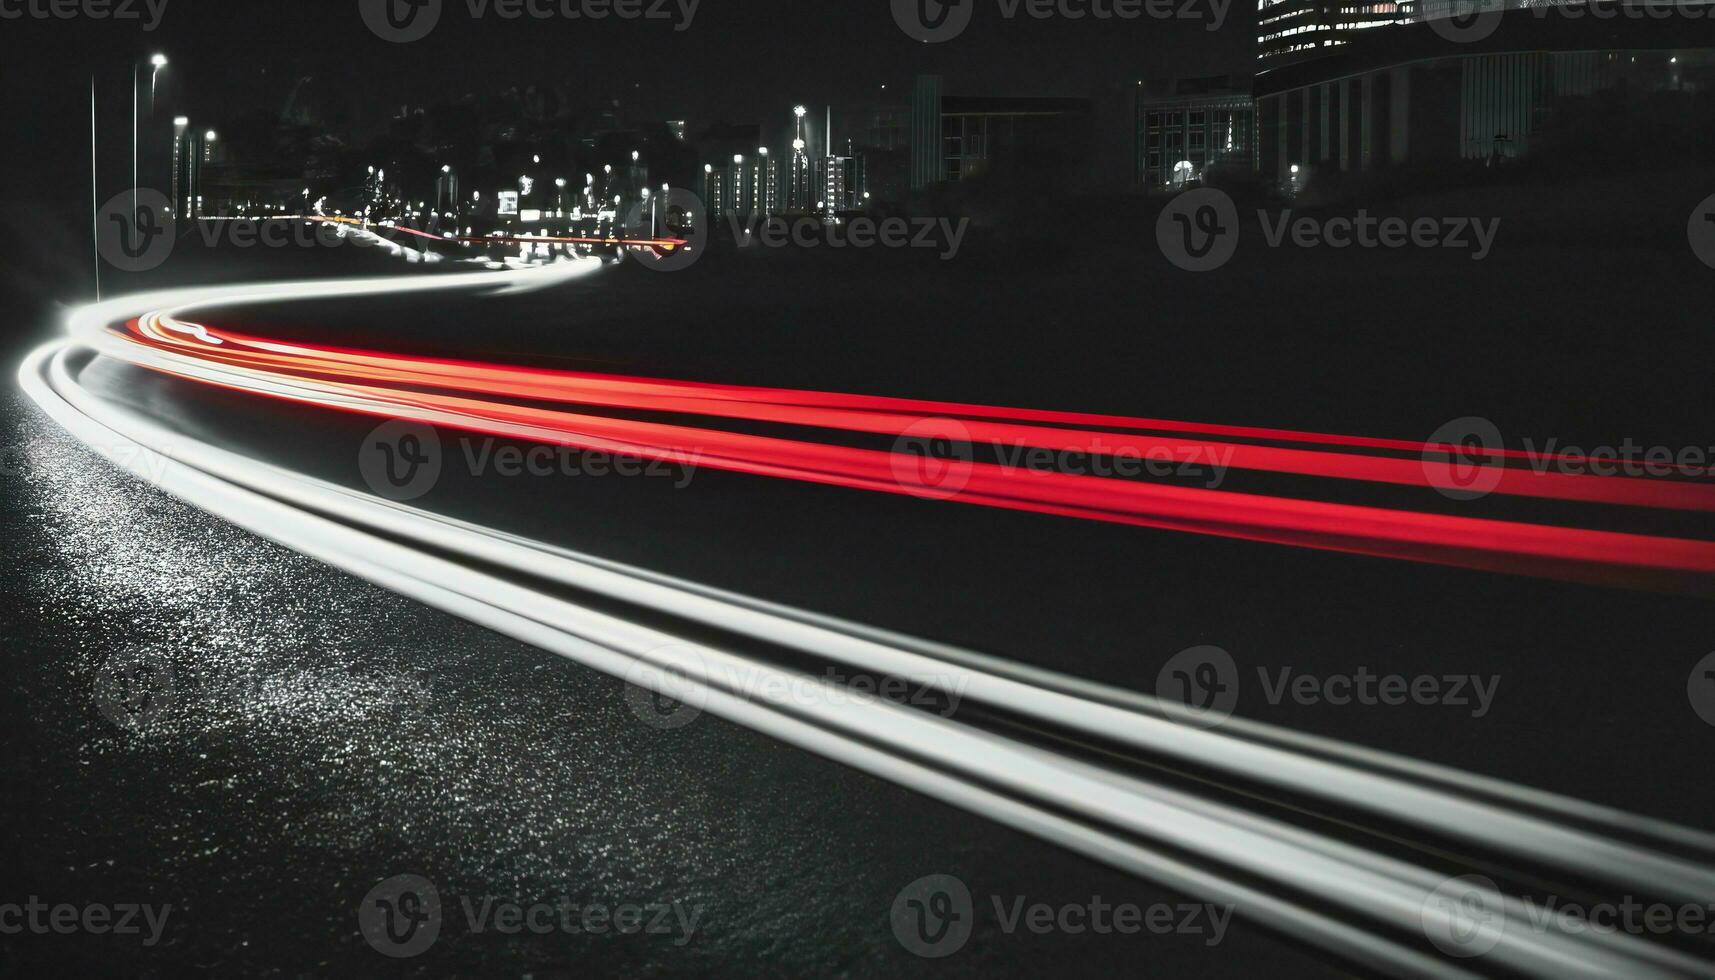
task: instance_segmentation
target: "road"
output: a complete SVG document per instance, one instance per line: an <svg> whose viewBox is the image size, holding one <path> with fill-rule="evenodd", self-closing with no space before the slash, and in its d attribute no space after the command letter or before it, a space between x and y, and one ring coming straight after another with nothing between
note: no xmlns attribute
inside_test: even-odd
<svg viewBox="0 0 1715 980"><path fill-rule="evenodd" d="M1178 649L1217 642L1249 665L1289 664L1300 670L1325 674L1363 665L1406 674L1447 673L1450 651L1464 651L1471 661L1454 665L1473 673L1496 671L1503 680L1493 716L1449 718L1448 706L1380 706L1341 711L1328 704L1267 703L1248 697L1239 714L1537 786L1542 786L1688 822L1697 805L1680 786L1662 786L1658 774L1696 763L1696 741L1684 736L1675 744L1656 738L1655 731L1696 732L1700 723L1688 709L1677 719L1648 711L1676 675L1681 699L1702 603L1670 593L1578 585L1303 549L959 506L955 503L795 483L743 473L722 473L698 468L689 486L677 478L545 478L481 479L450 465L426 503L477 524L706 584L1016 659L1117 684L1133 691L1153 692L1157 672ZM877 830L884 826L946 828L919 872L865 873L891 864L867 859L833 869L809 893L795 887L794 912L734 912L724 869L708 868L690 877L726 898L703 898L710 911L702 940L671 949L653 942L644 949L565 939L565 944L501 944L486 935L438 945L432 956L471 956L470 963L536 963L545 951L574 949L579 957L619 956L658 968L680 965L679 956L707 965L784 949L788 964L871 973L886 967L927 965L904 955L887 926L887 913L902 887L930 873L951 872L981 895L1036 895L1037 889L1009 882L998 887L981 880L1000 867L1016 868L1024 879L1054 882L1067 893L1116 895L1151 888L915 796L847 771L825 767L804 753L787 750L712 718L699 720L684 731L717 731L748 746L735 752L704 752L692 790L645 793L624 784L637 760L635 743L682 738L638 722L616 684L608 685L611 730L572 742L634 745L603 786L630 797L635 819L665 835L653 844L621 836L626 858L601 869L572 865L562 849L528 869L495 867L495 856L510 853L503 842L471 832L480 823L492 836L494 805L503 794L490 783L447 798L448 780L484 771L471 754L506 760L507 774L553 791L529 794L535 804L580 798L576 772L555 778L537 774L523 759L557 760L563 753L530 751L530 741L555 728L562 715L513 711L508 699L532 685L522 675L540 673L551 661L482 632L442 621L411 622L432 614L383 593L362 589L363 600L341 603L368 611L375 603L396 605L402 628L376 638L397 664L413 660L398 638L415 647L425 636L468 635L474 648L502 648L460 684L485 687L490 663L516 663L520 682L503 696L442 693L443 672L433 668L427 697L415 690L420 674L401 691L385 685L379 706L372 686L364 693L282 691L277 674L257 682L239 702L279 700L302 706L350 705L350 715L301 726L290 735L322 750L313 761L288 757L284 783L267 787L276 797L301 804L319 797L355 812L330 820L324 854L309 858L301 888L325 887L334 868L345 891L343 918L320 907L316 920L344 937L342 968L369 951L355 934L351 913L370 884L413 868L455 894L490 894L510 883L518 895L580 893L564 882L637 878L636 848L662 847L682 856L707 845L685 839L685 823L708 830L709 815L737 807L738 820L757 819L749 799L762 798L795 812L792 821L765 821L752 831L759 840L791 842L777 862L761 861L768 887L803 874L806 848L823 857L823 842L780 830L784 826L837 827L851 835L837 845L840 862L883 846L919 849ZM548 324L529 316L531 308L583 308L590 316L592 348L615 346L613 331L628 322L634 334L629 361L651 360L655 377L700 377L686 368L687 346L655 354L651 346L664 338L636 337L638 315L649 317L661 291L643 288L630 270L605 270L555 288L468 304L434 303L299 302L230 311L231 328L253 336L351 336L347 318L389 323L380 330L419 354L449 353L435 322L476 318L512 325L481 333L484 360L518 364L533 358L494 358L495 349L534 333L535 361L562 343L541 341ZM106 360L82 370L81 381L103 401L167 423L186 442L238 450L361 492L360 450L373 423L321 409L303 409L141 372ZM437 711L457 711L458 723L427 737L433 746L410 770L440 787L424 806L384 807L368 777L306 780L307 773L342 767L354 755L367 760L368 773L400 766L415 742L375 738L377 715L404 709L399 731L412 731L413 699ZM1112 957L1116 969L1135 948L1119 936L1099 943L1005 933L1000 916L981 916L982 930L966 948L983 952L946 961L957 969L1054 962L1056 957ZM136 557L125 563L110 551L71 556L69 577L118 568L131 569L145 581L130 612L160 606L161 597L178 597L184 611L210 600L222 605L220 582L243 581L258 589L280 573L251 577L196 575ZM230 536L233 548L266 549L275 560L340 584L310 588L334 597L358 588L318 567L300 562L126 483L121 500L139 499L172 511L173 519L147 522L110 501L116 513L101 532L123 542L118 524L129 529L133 554L148 555L158 526L183 527L187 537ZM1269 934L1238 924L1213 954L1194 936L1176 935L1150 945L1150 956L1179 957L1199 972L1241 972L1254 962L1279 962L1281 937L1295 946L1313 941L1307 930L1281 929ZM844 353L860 367L874 340L852 343L850 351L830 351L823 311L808 303L789 326L809 341L773 347L751 371L773 375L769 384L812 387L800 379L829 371ZM1656 645L1689 644L1658 668L1628 660L1633 685L1594 691L1570 683L1562 651L1602 651L1604 643L1636 642L1637 623L1648 623ZM230 925L185 933L197 956L229 957L228 962L295 962L278 953L234 947ZM662 332L707 349L729 347L732 339L709 331L694 309L675 312ZM328 671L351 673L356 648L349 640L322 654L318 666L292 674L329 682ZM255 751L269 724L234 723L217 758ZM1593 715L1578 711L1593 702L1604 706L1603 719L1619 719L1573 753L1557 752ZM410 852L377 845L377 835L414 838L427 858L393 861L391 871L370 857ZM213 734L208 721L194 716L177 725L171 713L164 729L200 742ZM775 760L788 757L805 779L834 779L838 786L789 788ZM851 880L874 881L873 893L850 902L817 898ZM844 951L838 963L801 948L806 935L839 937L827 947ZM400 828L417 822L399 813L430 813L420 819L445 835L436 846ZM1683 526L1684 517L1652 518L1627 533L1667 534ZM516 836L525 826L552 827L556 818L525 806L533 820L498 820ZM305 609L303 595L284 603L239 603L249 622L261 621L258 608ZM43 493L45 473L64 480L67 467L23 466L31 488ZM1296 405L1267 419L1296 427L1322 410ZM573 836L581 853L604 851L587 821ZM466 733L472 704L494 704L500 717L482 720ZM553 676L563 685L568 677L601 691L592 675L555 666ZM1418 439L1442 419L1426 419L1419 425L1394 427L1391 434ZM1087 401L1022 402L1103 409L1101 385ZM1253 408L1227 415L1175 416L1262 422ZM1520 618L1517 609L1551 607L1560 614L1548 620ZM282 845L300 824L284 822L264 837ZM649 806L649 797L682 805L672 820ZM63 547L60 538L85 539L89 536L57 534L35 539L34 547ZM152 727L150 739L114 739L126 751L158 744ZM103 499L93 488L88 494L43 494L57 502ZM641 892L692 894L678 879ZM207 842L205 859L239 845L222 838ZM1640 745L1650 745L1650 762L1642 766L1613 764L1636 757ZM931 366L946 356L927 343L922 360ZM650 765L672 765L683 749L676 746ZM470 673L474 655L464 654L452 674ZM605 807L582 809L585 820L606 820ZM76 527L86 519L75 507L60 519ZM270 857L254 873L277 873L281 861ZM205 640L183 644L203 657L213 643ZM509 733L478 746L490 725ZM243 559L224 554L214 565L243 567ZM330 753L328 737L345 735L344 748ZM711 807L706 793L728 794L724 805ZM356 854L363 854L367 874L348 866ZM1517 504L1484 502L1511 516ZM89 746L88 729L65 744ZM303 628L297 614L274 626ZM302 647L281 658L281 667L302 656ZM731 371L721 381L758 384L757 378L732 378ZM638 897L638 891L619 888L604 894ZM949 393L957 400L981 398L968 391ZM727 310L720 322L742 318L744 312ZM961 866L948 869L948 855L966 858ZM29 445L52 440L39 429ZM734 786L735 759L746 760ZM369 739L353 739L354 729L369 731ZM909 819L892 816L895 807L913 814ZM1363 431L1389 433L1379 422ZM146 456L133 459L148 476ZM716 920L740 925L725 932ZM832 384L819 390L858 390ZM285 494L297 506L308 498ZM53 453L76 455L62 444ZM168 813L183 800L162 804ZM198 629L197 637L221 637Z"/></svg>

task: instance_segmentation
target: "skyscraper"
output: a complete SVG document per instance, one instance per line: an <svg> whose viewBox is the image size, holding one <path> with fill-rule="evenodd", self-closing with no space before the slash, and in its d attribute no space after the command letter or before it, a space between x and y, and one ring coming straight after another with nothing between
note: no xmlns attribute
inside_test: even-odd
<svg viewBox="0 0 1715 980"><path fill-rule="evenodd" d="M793 151L786 195L786 210L797 213L807 213L815 207L817 189L814 171L809 155L804 122L808 109L801 105L794 108L796 120L795 135L792 144Z"/></svg>

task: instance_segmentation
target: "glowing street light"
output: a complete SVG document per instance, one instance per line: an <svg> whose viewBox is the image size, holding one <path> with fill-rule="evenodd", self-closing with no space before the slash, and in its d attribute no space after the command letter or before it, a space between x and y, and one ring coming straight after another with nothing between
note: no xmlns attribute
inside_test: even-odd
<svg viewBox="0 0 1715 980"><path fill-rule="evenodd" d="M151 79L151 89L150 108L152 118L155 110L156 86L156 80L160 69L167 66L169 62L164 54L157 53L151 57L150 62L152 68Z"/></svg>

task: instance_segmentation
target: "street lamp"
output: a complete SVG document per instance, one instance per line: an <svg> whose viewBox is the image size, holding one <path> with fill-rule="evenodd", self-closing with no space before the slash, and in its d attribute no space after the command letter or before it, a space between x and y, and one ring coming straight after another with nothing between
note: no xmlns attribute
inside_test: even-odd
<svg viewBox="0 0 1715 980"><path fill-rule="evenodd" d="M152 67L151 82L151 97L150 101L151 117L155 112L156 83L158 74L161 68L166 67L169 62L165 55L157 53L149 60Z"/></svg>
<svg viewBox="0 0 1715 980"><path fill-rule="evenodd" d="M180 175L182 167L182 150L186 131L190 122L187 116L176 116L173 120L174 133L173 142L171 183L171 207L174 214L180 214Z"/></svg>

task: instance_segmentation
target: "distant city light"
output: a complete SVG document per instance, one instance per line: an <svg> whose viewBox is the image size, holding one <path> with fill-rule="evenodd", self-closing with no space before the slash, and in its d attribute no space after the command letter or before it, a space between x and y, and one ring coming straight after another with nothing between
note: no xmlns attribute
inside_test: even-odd
<svg viewBox="0 0 1715 980"><path fill-rule="evenodd" d="M218 137L215 131L210 130L205 133L205 140L212 142L217 141Z"/></svg>

